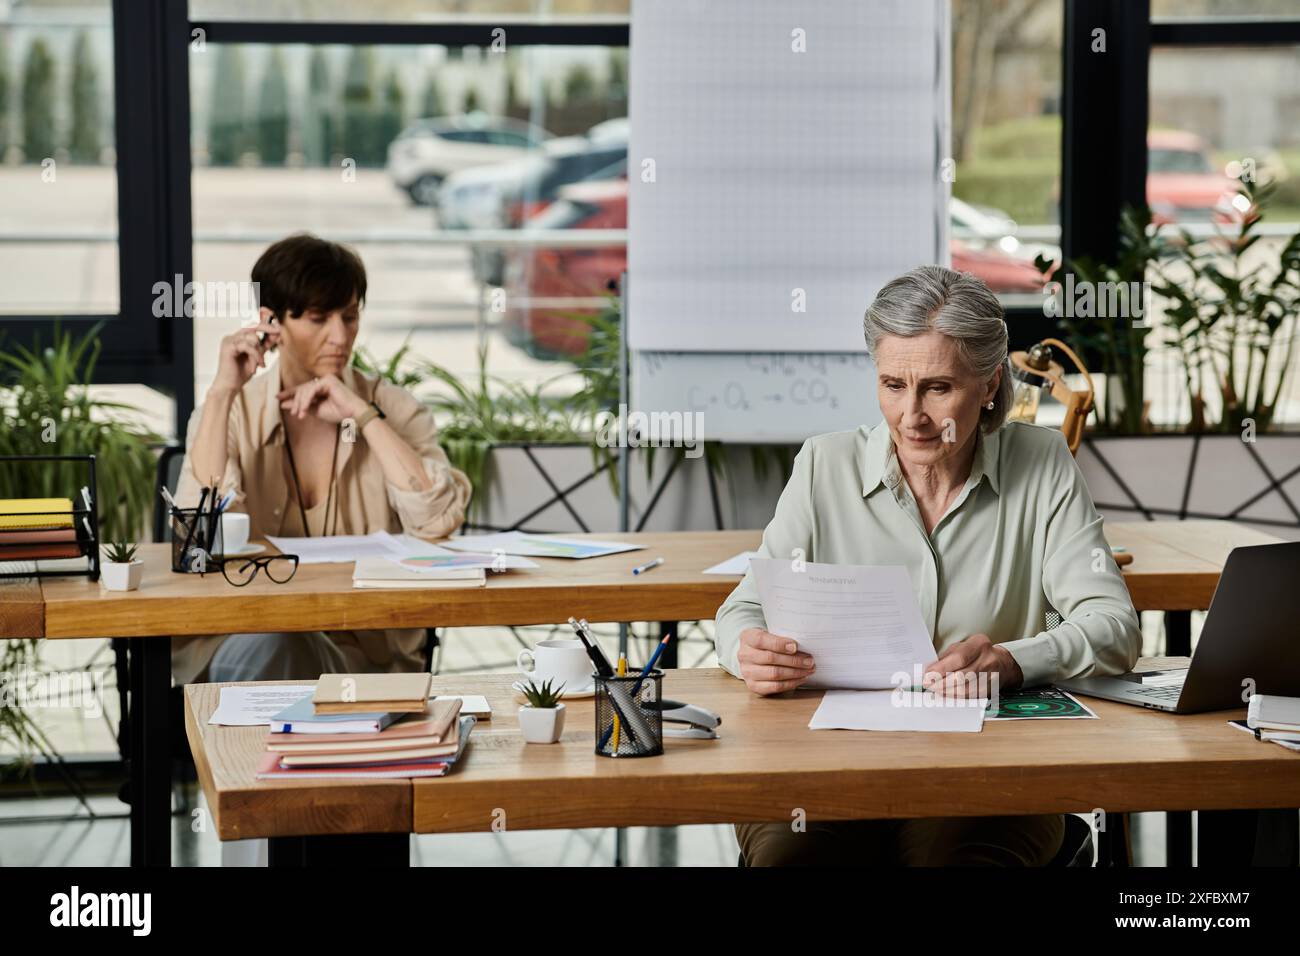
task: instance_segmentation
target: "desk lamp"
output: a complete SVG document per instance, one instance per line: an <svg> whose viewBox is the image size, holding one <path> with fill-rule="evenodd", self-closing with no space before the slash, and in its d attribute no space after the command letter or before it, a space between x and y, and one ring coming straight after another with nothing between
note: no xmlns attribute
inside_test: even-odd
<svg viewBox="0 0 1300 956"><path fill-rule="evenodd" d="M1094 388L1089 373L1079 358L1066 344L1055 338L1048 338L1024 351L1013 352L1009 355L1016 384L1011 408L1007 419L1033 423L1037 415L1042 391L1050 389L1051 396L1065 406L1065 419L1061 426L1072 454L1076 454L1087 417L1094 407ZM1053 345L1070 358L1086 382L1086 390L1076 392L1065 383L1065 368L1053 359Z"/></svg>

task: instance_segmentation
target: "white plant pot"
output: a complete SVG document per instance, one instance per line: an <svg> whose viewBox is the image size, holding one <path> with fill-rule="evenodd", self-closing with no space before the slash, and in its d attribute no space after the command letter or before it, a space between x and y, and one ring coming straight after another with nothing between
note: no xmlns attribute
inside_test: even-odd
<svg viewBox="0 0 1300 956"><path fill-rule="evenodd" d="M558 741L563 731L565 719L565 704L560 703L554 708L537 708L529 706L521 706L518 711L518 718L521 732L526 742L544 744L554 743Z"/></svg>
<svg viewBox="0 0 1300 956"><path fill-rule="evenodd" d="M102 563L100 571L102 584L107 591L129 591L136 590L141 583L143 568L143 561L138 558L128 563L118 563L106 562Z"/></svg>

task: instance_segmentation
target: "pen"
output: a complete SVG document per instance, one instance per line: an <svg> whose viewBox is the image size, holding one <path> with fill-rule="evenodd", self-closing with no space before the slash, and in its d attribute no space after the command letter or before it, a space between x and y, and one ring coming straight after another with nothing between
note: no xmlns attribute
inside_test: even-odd
<svg viewBox="0 0 1300 956"><path fill-rule="evenodd" d="M638 575L648 571L664 563L665 559L661 556L644 565L637 567L632 570L632 575Z"/></svg>
<svg viewBox="0 0 1300 956"><path fill-rule="evenodd" d="M211 480L212 493L210 500L207 527L207 545L206 549L210 554L214 551L218 527L218 485L217 480L214 476Z"/></svg>
<svg viewBox="0 0 1300 956"><path fill-rule="evenodd" d="M620 731L620 721L619 716L616 711L614 718L613 727L613 736L612 751L617 753L619 745ZM627 666L627 660L626 655L620 654L618 665L618 676L622 677L626 676Z"/></svg>
<svg viewBox="0 0 1300 956"><path fill-rule="evenodd" d="M642 682L648 672L652 671L657 661L672 638L672 634L667 634L656 648L646 666L642 669L640 678L633 687L632 692L634 698L640 688Z"/></svg>
<svg viewBox="0 0 1300 956"><path fill-rule="evenodd" d="M603 677L614 676L614 669L598 646L590 639L586 630L587 624L585 619L580 621L571 616L567 622L572 626L585 647L586 651L596 668L597 673Z"/></svg>
<svg viewBox="0 0 1300 956"><path fill-rule="evenodd" d="M186 536L181 551L181 562L183 571L188 571L189 547L197 528L204 503L209 493L209 489L205 486L201 491L199 502L195 510L193 521L187 524Z"/></svg>
<svg viewBox="0 0 1300 956"><path fill-rule="evenodd" d="M160 493L162 497L171 509L175 510L179 507L168 489L165 486L160 488Z"/></svg>

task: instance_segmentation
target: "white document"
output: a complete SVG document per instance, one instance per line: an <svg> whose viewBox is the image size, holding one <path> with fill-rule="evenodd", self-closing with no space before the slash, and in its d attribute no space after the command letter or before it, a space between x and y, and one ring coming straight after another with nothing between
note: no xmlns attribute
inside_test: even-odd
<svg viewBox="0 0 1300 956"><path fill-rule="evenodd" d="M750 559L759 555L759 551L745 551L709 568L705 569L703 573L707 574L730 575L744 575L749 567Z"/></svg>
<svg viewBox="0 0 1300 956"><path fill-rule="evenodd" d="M283 553L298 555L300 564L331 563L351 563L362 557L379 557L404 556L406 551L397 538L385 531L379 531L368 535L341 535L318 537L283 537L267 536L267 540Z"/></svg>
<svg viewBox="0 0 1300 956"><path fill-rule="evenodd" d="M644 549L644 545L613 541L579 540L547 535L532 535L516 531L453 537L442 543L445 547L460 551L484 552L489 553L499 550L507 554L537 557L551 557L579 559Z"/></svg>
<svg viewBox="0 0 1300 956"><path fill-rule="evenodd" d="M218 707L209 718L209 725L236 726L269 725L273 716L303 698L314 693L314 686L302 685L269 685L253 687L221 687Z"/></svg>
<svg viewBox="0 0 1300 956"><path fill-rule="evenodd" d="M907 572L902 566L874 566L803 563L797 572L790 559L754 558L750 560L766 621L766 629L776 635L792 638L815 659L816 671L804 687L878 689L913 685L922 668L937 657Z"/></svg>
<svg viewBox="0 0 1300 956"><path fill-rule="evenodd" d="M858 691L852 690L828 690L808 725L810 729L838 729L888 731L981 732L988 701L982 698L954 699L940 697L926 692L883 690Z"/></svg>

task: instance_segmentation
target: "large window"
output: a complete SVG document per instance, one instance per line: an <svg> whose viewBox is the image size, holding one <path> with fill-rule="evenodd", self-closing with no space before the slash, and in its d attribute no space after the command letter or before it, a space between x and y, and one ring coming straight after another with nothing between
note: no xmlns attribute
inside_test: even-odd
<svg viewBox="0 0 1300 956"><path fill-rule="evenodd" d="M112 314L119 308L117 185L115 162L113 33L109 0L90 0L74 5L18 3L0 5L0 196L0 285L5 291L0 311L9 314Z"/></svg>
<svg viewBox="0 0 1300 956"><path fill-rule="evenodd" d="M951 214L953 266L982 277L1010 305L1038 305L1045 280L1032 263L1039 254L1053 260L1059 256L1060 231L1058 207L1060 192L1062 0L952 0L952 147L955 169Z"/></svg>
<svg viewBox="0 0 1300 956"><path fill-rule="evenodd" d="M535 291L523 283L501 290L513 259L532 260L532 253L501 243L501 232L528 225L573 184L626 175L627 47L510 45L499 51L476 46L213 43L190 50L192 174L195 278L204 284L246 281L255 259L270 242L301 229L353 245L366 262L370 285L358 344L382 360L409 342L411 351L465 378L476 375L483 346L492 376L535 385L565 372L576 355L540 350L518 307ZM195 378L199 400L215 372L215 344L238 320L221 313L195 320ZM610 275L591 280L596 293L621 270L613 266Z"/></svg>

